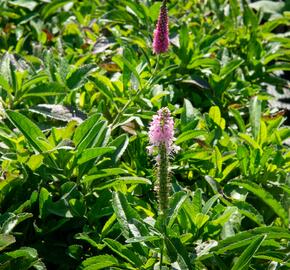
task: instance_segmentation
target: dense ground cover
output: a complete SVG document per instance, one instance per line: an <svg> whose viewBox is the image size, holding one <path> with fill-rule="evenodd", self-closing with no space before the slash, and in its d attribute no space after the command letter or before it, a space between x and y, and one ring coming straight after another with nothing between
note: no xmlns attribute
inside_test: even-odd
<svg viewBox="0 0 290 270"><path fill-rule="evenodd" d="M146 0L37 0L1 0L0 5L0 237L0 269L22 270L27 269L160 269L160 261L164 269L256 269L290 269L290 234L289 230L290 206L290 157L289 144L290 130L286 111L268 105L274 97L268 91L280 93L290 91L287 77L290 67L289 2L260 1L251 3L244 0L168 1L170 44L168 52L156 55L152 50L152 40L161 2ZM162 107L168 107L175 123L175 145L181 149L170 157L171 182L168 212L163 216L158 209L158 162L146 151L149 144L148 131L152 117Z"/></svg>

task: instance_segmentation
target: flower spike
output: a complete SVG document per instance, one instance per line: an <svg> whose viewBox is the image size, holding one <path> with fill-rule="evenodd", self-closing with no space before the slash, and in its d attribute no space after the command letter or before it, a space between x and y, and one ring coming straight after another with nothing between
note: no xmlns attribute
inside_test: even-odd
<svg viewBox="0 0 290 270"><path fill-rule="evenodd" d="M168 1L163 1L163 3L161 7L158 19L155 30L154 29L153 48L153 52L156 54L164 53L168 51L169 43L169 35L168 20L169 22L167 11L166 2Z"/></svg>
<svg viewBox="0 0 290 270"><path fill-rule="evenodd" d="M167 107L159 109L158 114L153 116L153 120L150 124L149 133L149 142L150 144L147 148L150 154L157 152L156 160L157 166L157 175L158 181L157 188L159 200L159 208L161 213L164 214L168 208L169 201L170 181L170 176L169 159L172 155L174 153L178 151L179 147L174 144L174 122Z"/></svg>

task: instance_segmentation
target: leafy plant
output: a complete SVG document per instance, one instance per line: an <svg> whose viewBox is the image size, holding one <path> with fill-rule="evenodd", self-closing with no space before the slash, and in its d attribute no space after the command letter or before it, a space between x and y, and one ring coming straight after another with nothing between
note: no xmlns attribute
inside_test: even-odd
<svg viewBox="0 0 290 270"><path fill-rule="evenodd" d="M153 34L161 5L160 1L107 0L82 1L64 0L39 1L29 0L3 0L0 6L0 269L85 269L234 269L289 269L289 218L290 194L289 110L273 107L270 102L276 94L289 91L287 77L289 70L288 2L260 1L167 1L170 43L168 52L156 55L152 51ZM170 162L172 182L169 187L168 211L165 216L159 214L156 184L156 166L148 154L148 129L153 116L161 107L167 107L174 119L175 144L181 149Z"/></svg>

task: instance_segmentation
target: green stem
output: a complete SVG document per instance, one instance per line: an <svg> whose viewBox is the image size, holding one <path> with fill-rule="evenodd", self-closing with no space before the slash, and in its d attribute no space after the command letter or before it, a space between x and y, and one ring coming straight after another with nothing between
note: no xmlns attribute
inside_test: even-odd
<svg viewBox="0 0 290 270"><path fill-rule="evenodd" d="M160 145L159 150L160 159L159 168L159 176L158 174L159 182L159 191L158 189L159 195L159 206L161 214L165 215L168 208L169 201L168 196L169 198L169 182L168 184L169 176L168 168L169 166L169 162L166 147L164 143ZM166 217L163 218L166 219Z"/></svg>
<svg viewBox="0 0 290 270"><path fill-rule="evenodd" d="M166 229L166 225L167 211L169 207L169 160L165 143L162 143L159 147L159 153L160 157L159 164L158 178L159 182L159 190L158 188L159 196L159 209L161 217L161 229L164 233L165 238L167 234ZM164 239L162 239L160 249L160 270L162 270L163 259Z"/></svg>
<svg viewBox="0 0 290 270"><path fill-rule="evenodd" d="M143 87L140 86L140 89L136 92L135 96L132 97L134 98L129 99L122 109L119 111L117 115L114 119L111 125L112 128L114 128L114 126L117 122L121 116L129 106L133 100L134 101L137 97L138 98L142 91L148 87L159 66L159 55L157 55L157 59L155 67L153 72L147 82L145 86Z"/></svg>
<svg viewBox="0 0 290 270"><path fill-rule="evenodd" d="M128 107L131 103L133 101L139 96L142 91L142 88L140 88L137 92L135 96L131 99L129 99L122 109L121 108L121 112L120 110L117 115L113 121L111 125L113 128L115 124L116 124L120 117Z"/></svg>
<svg viewBox="0 0 290 270"><path fill-rule="evenodd" d="M163 253L164 241L162 238L161 243L160 252L160 256L159 269L162 270L163 258Z"/></svg>

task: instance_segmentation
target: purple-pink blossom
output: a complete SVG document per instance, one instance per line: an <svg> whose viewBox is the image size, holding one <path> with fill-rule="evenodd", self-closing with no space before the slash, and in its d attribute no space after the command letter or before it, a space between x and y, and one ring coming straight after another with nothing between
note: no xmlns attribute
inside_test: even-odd
<svg viewBox="0 0 290 270"><path fill-rule="evenodd" d="M168 17L166 3L165 1L161 7L159 16L158 21L156 27L154 31L153 46L153 51L156 55L157 54L163 53L167 51L169 46L169 38L168 21Z"/></svg>
<svg viewBox="0 0 290 270"><path fill-rule="evenodd" d="M168 154L179 151L179 147L173 144L174 140L174 122L169 110L167 107L166 107L159 109L157 115L154 115L153 118L152 122L150 123L149 134L149 140L150 146L147 147L149 153L153 153L154 148L159 147L162 145L165 145L167 153Z"/></svg>

